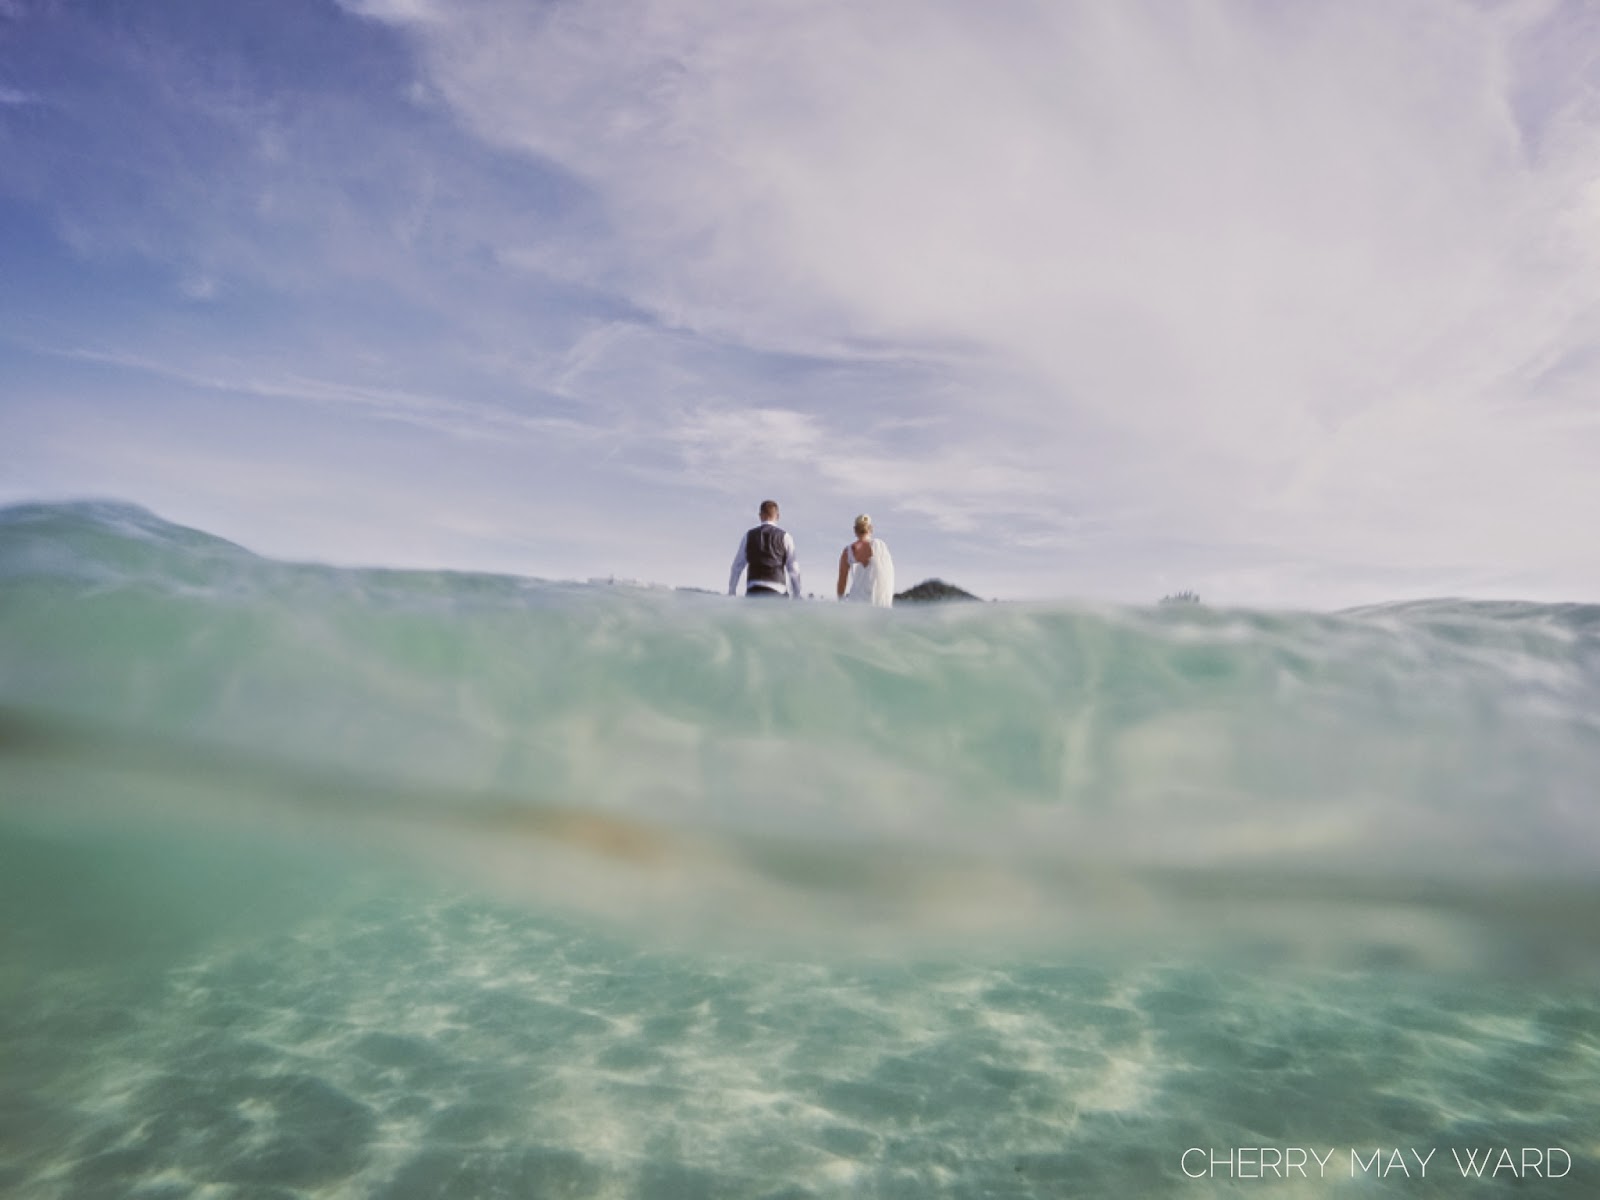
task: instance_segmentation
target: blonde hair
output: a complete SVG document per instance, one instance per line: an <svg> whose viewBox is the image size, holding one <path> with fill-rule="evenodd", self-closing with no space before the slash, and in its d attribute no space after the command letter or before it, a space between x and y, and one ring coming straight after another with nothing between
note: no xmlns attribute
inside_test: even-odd
<svg viewBox="0 0 1600 1200"><path fill-rule="evenodd" d="M873 527L871 517L866 514L861 514L856 517L854 523L854 531L858 537L863 537L869 535L872 531Z"/></svg>

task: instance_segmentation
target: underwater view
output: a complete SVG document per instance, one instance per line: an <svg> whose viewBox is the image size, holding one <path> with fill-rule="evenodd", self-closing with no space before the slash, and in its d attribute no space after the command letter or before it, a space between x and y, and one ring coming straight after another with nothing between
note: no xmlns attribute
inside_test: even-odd
<svg viewBox="0 0 1600 1200"><path fill-rule="evenodd" d="M1103 1197L1600 1195L1600 606L1433 600L1330 613L1039 603L757 606L696 592L457 573L338 568L277 562L125 504L74 503L0 509L0 1195L45 1199L340 1200Z"/></svg>

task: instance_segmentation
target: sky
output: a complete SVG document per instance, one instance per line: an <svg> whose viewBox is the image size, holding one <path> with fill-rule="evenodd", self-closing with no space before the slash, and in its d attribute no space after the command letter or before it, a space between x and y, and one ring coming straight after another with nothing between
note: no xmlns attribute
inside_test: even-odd
<svg viewBox="0 0 1600 1200"><path fill-rule="evenodd" d="M986 596L1147 602L1189 588L1212 604L1318 608L1435 595L1600 600L1600 6L1576 0L1356 0L1332 5L1250 0L604 0L0 0L0 500L119 498L281 558L725 587L732 553L762 498L778 499L812 592L831 595L836 559L864 510L893 550L902 585L937 575Z"/></svg>

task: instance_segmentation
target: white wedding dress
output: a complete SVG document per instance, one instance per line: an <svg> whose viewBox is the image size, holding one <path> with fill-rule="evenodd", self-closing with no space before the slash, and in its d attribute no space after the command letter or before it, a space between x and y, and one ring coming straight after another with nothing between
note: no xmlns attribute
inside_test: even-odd
<svg viewBox="0 0 1600 1200"><path fill-rule="evenodd" d="M866 603L880 607L891 607L894 599L894 566L887 543L877 538L871 538L872 554L867 564L859 563L850 549L845 549L850 565L850 574L844 598L845 602Z"/></svg>

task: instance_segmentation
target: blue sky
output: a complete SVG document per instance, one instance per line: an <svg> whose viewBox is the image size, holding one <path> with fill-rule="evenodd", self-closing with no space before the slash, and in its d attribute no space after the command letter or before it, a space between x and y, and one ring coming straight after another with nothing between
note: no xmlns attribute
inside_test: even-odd
<svg viewBox="0 0 1600 1200"><path fill-rule="evenodd" d="M274 555L339 562L447 566L567 578L610 574L716 588L759 499L779 498L813 590L824 593L856 512L871 511L907 582L938 574L989 596L1149 599L1187 587L1218 603L1326 606L1432 594L1600 599L1600 9L1579 2L1130 3L784 0L753 4L607 0L165 0L161 3L0 0L0 500L118 496Z"/></svg>

